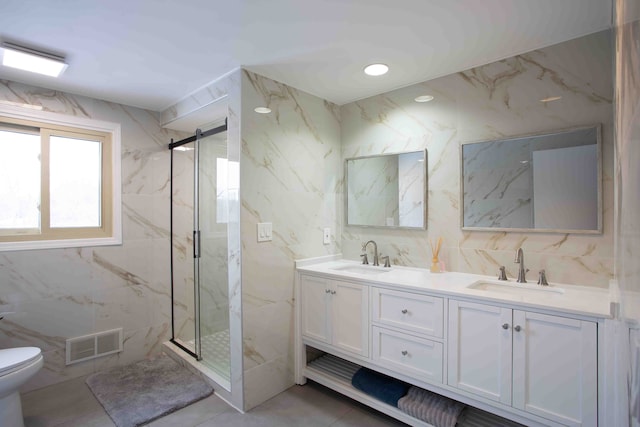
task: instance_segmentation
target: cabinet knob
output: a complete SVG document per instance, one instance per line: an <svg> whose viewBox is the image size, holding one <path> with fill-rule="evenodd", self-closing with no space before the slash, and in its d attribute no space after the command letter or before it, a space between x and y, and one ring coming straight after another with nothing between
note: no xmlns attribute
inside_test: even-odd
<svg viewBox="0 0 640 427"><path fill-rule="evenodd" d="M408 310L406 309L404 309L402 310L401 311L402 314L407 314L408 312Z"/></svg>
<svg viewBox="0 0 640 427"><path fill-rule="evenodd" d="M404 350L400 352L402 353L401 354L404 356L408 355L408 351Z"/></svg>
<svg viewBox="0 0 640 427"><path fill-rule="evenodd" d="M502 326L503 329L507 330L509 328L509 324L508 323L504 323Z"/></svg>
<svg viewBox="0 0 640 427"><path fill-rule="evenodd" d="M333 289L331 292L332 295L335 295L336 293L335 289L334 291Z"/></svg>
<svg viewBox="0 0 640 427"><path fill-rule="evenodd" d="M515 331L517 332L521 331L521 327L520 325L516 325L514 328Z"/></svg>
<svg viewBox="0 0 640 427"><path fill-rule="evenodd" d="M327 294L331 292L328 288L327 290L326 288L325 293L327 293Z"/></svg>

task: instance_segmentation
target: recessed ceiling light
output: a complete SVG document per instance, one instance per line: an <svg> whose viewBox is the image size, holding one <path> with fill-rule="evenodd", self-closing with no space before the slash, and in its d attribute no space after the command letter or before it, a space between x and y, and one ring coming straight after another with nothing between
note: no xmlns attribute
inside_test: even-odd
<svg viewBox="0 0 640 427"><path fill-rule="evenodd" d="M374 63L376 64L371 64L365 67L364 70L365 74L372 76L380 76L386 74L390 68L386 65L381 63Z"/></svg>
<svg viewBox="0 0 640 427"><path fill-rule="evenodd" d="M429 95L422 95L415 98L415 102L422 103L431 101L435 98L433 96Z"/></svg>
<svg viewBox="0 0 640 427"><path fill-rule="evenodd" d="M8 43L2 43L2 64L5 66L54 77L58 77L69 65L64 62L64 58L35 50L26 48Z"/></svg>
<svg viewBox="0 0 640 427"><path fill-rule="evenodd" d="M253 110L257 113L263 114L267 114L271 112L272 111L270 108L266 107L257 107Z"/></svg>
<svg viewBox="0 0 640 427"><path fill-rule="evenodd" d="M545 103L554 101L559 100L563 97L559 96L552 96L554 97L549 97L542 99L540 99L540 103L541 102Z"/></svg>

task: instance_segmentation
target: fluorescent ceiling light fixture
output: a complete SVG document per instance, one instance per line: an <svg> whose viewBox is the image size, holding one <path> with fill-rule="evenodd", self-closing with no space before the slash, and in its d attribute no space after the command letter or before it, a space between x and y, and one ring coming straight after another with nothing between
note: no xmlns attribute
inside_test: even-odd
<svg viewBox="0 0 640 427"><path fill-rule="evenodd" d="M559 100L563 97L559 96L552 96L554 97L549 97L542 99L540 99L540 103L541 102L545 103L554 101Z"/></svg>
<svg viewBox="0 0 640 427"><path fill-rule="evenodd" d="M257 107L253 110L257 113L262 114L267 114L271 112L272 111L270 108L266 107Z"/></svg>
<svg viewBox="0 0 640 427"><path fill-rule="evenodd" d="M64 58L57 56L7 43L2 43L2 64L5 66L45 75L54 77L58 77L69 65L64 62Z"/></svg>
<svg viewBox="0 0 640 427"><path fill-rule="evenodd" d="M372 76L378 76L386 74L390 68L386 65L381 63L374 63L376 64L371 64L365 67L364 70L365 74Z"/></svg>
<svg viewBox="0 0 640 427"><path fill-rule="evenodd" d="M422 95L417 97L413 100L416 102L421 103L432 101L434 98L433 96L429 95Z"/></svg>

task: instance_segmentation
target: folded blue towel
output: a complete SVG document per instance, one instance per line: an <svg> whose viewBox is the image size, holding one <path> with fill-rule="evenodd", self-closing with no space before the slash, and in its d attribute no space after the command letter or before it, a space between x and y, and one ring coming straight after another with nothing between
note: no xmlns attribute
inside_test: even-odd
<svg viewBox="0 0 640 427"><path fill-rule="evenodd" d="M360 368L354 375L352 379L352 385L356 388L394 407L398 407L398 400L407 393L409 386L403 382L396 379L365 368Z"/></svg>

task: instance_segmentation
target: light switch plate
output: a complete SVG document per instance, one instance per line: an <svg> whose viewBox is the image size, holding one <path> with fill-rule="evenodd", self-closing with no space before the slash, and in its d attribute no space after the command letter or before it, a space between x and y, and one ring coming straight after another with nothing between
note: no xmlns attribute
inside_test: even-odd
<svg viewBox="0 0 640 427"><path fill-rule="evenodd" d="M272 223L258 223L257 226L257 241L260 242L264 242L271 241L272 239Z"/></svg>
<svg viewBox="0 0 640 427"><path fill-rule="evenodd" d="M331 230L329 227L325 227L323 231L323 244L327 245L330 244L330 236Z"/></svg>

